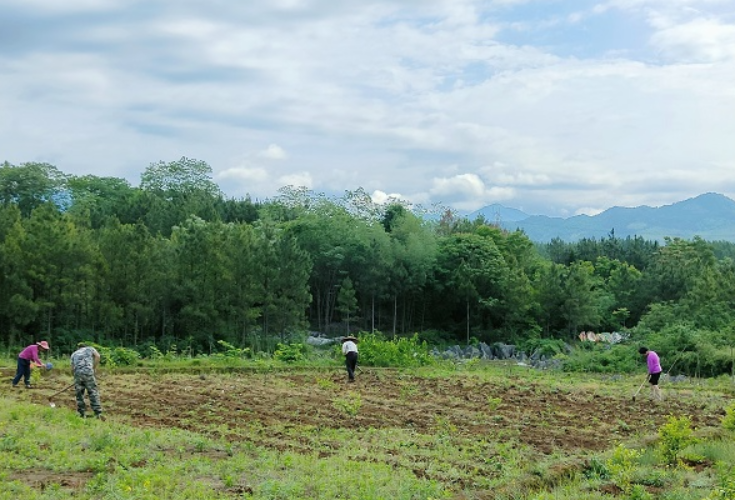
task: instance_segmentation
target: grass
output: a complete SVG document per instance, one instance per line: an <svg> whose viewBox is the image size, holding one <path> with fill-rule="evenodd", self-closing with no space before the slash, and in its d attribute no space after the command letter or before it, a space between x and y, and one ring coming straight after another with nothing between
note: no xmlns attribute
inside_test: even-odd
<svg viewBox="0 0 735 500"><path fill-rule="evenodd" d="M407 471L397 470L387 464L351 460L350 453L359 454L359 449L320 459L307 454L283 453L208 439L198 434L173 429L145 430L112 421L81 420L71 411L32 405L19 406L12 400L0 399L0 500L30 497L41 499L215 499L239 497L244 494L254 499L280 499L389 498L400 499L444 497L444 489L438 482L418 479ZM72 487L83 482L82 488Z"/></svg>

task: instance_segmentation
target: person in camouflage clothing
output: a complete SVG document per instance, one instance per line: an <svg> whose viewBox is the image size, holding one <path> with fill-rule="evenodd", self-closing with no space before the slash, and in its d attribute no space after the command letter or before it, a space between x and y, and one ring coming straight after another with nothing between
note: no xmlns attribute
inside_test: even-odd
<svg viewBox="0 0 735 500"><path fill-rule="evenodd" d="M93 347L80 343L77 350L71 356L71 362L74 378L77 406L80 416L85 417L86 407L84 395L86 389L89 397L90 405L97 418L102 418L102 410L99 393L95 376L95 371L100 361L100 353Z"/></svg>

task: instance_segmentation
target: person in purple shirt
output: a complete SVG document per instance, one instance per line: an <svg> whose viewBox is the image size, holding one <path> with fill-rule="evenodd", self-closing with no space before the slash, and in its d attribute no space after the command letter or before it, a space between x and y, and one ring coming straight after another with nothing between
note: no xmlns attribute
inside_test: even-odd
<svg viewBox="0 0 735 500"><path fill-rule="evenodd" d="M26 388L31 388L30 382L31 366L32 365L39 367L46 367L39 358L39 348L45 351L49 351L49 344L45 341L40 341L35 344L30 345L21 351L18 357L17 364L17 371L11 386L16 387L22 376Z"/></svg>
<svg viewBox="0 0 735 500"><path fill-rule="evenodd" d="M638 352L646 357L649 377L648 380L652 390L652 399L661 400L663 399L661 391L658 384L662 371L659 357L656 352L651 350L646 347L640 347Z"/></svg>

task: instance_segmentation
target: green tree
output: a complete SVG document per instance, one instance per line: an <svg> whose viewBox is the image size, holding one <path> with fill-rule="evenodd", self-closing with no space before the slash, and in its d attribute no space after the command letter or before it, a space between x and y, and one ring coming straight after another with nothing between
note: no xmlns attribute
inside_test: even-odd
<svg viewBox="0 0 735 500"><path fill-rule="evenodd" d="M140 190L132 187L126 180L112 177L99 177L91 175L80 176L70 176L67 184L71 195L72 202L69 212L75 215L75 220L79 223L88 220L91 228L98 229L111 220L117 220L123 223L135 223L141 215L137 201L140 195Z"/></svg>
<svg viewBox="0 0 735 500"><path fill-rule="evenodd" d="M66 180L66 175L50 164L30 162L16 166L5 162L0 167L0 201L6 205L12 203L16 204L19 208L23 217L29 217L34 209L48 202L61 203Z"/></svg>
<svg viewBox="0 0 735 500"><path fill-rule="evenodd" d="M338 293L337 302L337 310L340 314L342 318L346 323L346 331L349 335L350 329L350 321L351 317L357 310L358 304L352 280L347 276L342 282Z"/></svg>
<svg viewBox="0 0 735 500"><path fill-rule="evenodd" d="M212 169L206 162L183 157L177 161L152 163L141 176L141 187L143 194L141 202L146 213L145 221L154 234L158 232L164 235L171 235L174 226L182 224L190 217L195 216L207 221L212 221L218 218L216 206L221 196L219 188L211 179Z"/></svg>
<svg viewBox="0 0 735 500"><path fill-rule="evenodd" d="M451 317L458 322L461 316L466 339L469 343L472 329L473 309L478 328L488 330L493 329L493 315L504 293L507 274L507 266L500 251L492 237L475 234L466 234L460 233L440 240L434 277L434 288Z"/></svg>
<svg viewBox="0 0 735 500"><path fill-rule="evenodd" d="M3 271L0 275L0 340L4 341L9 345L15 345L24 327L30 323L35 317L37 309L33 299L32 289L27 282L25 246L24 242L26 238L25 229L22 224L20 210L16 204L0 206L0 267Z"/></svg>
<svg viewBox="0 0 735 500"><path fill-rule="evenodd" d="M265 225L260 228L262 264L263 313L262 318L263 332L267 337L270 333L277 334L282 342L286 340L287 335L305 329L305 314L310 302L309 282L312 266L309 254L300 247L298 241L292 234L284 232L273 226Z"/></svg>

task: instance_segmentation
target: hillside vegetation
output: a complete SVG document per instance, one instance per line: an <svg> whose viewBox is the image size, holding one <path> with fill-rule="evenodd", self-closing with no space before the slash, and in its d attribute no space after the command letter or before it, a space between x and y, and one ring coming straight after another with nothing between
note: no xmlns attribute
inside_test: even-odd
<svg viewBox="0 0 735 500"><path fill-rule="evenodd" d="M732 243L670 238L663 244L636 237L585 239L575 242L534 243L523 232L509 232L483 219L469 220L446 211L435 222L398 200L378 206L360 189L335 200L299 188L284 188L274 200L226 199L211 178L211 168L205 162L184 158L176 161L152 163L143 174L138 188L121 179L66 175L48 163L3 164L0 173L0 343L10 352L43 336L57 353L69 353L79 340L134 349L142 358L168 352L193 356L243 348L253 355L274 353L279 345L302 344L309 329L332 337L358 331L381 332L390 339L415 336L431 345L504 342L531 349L558 341L573 343L581 331L623 332L630 341L625 347L583 346L579 355L603 356L607 368L618 369L634 356L634 346L644 343L657 350L668 364L677 359L677 371L703 377L733 372L735 272Z"/></svg>

